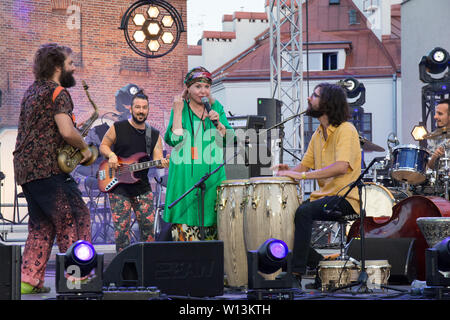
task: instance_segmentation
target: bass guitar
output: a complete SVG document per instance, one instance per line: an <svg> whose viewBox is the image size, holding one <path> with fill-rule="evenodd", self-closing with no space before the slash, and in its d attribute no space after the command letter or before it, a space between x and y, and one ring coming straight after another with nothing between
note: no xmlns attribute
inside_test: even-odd
<svg viewBox="0 0 450 320"><path fill-rule="evenodd" d="M139 162L139 160L147 155L144 151L133 155L127 158L118 157L119 167L116 169L110 168L108 164L108 160L105 160L100 163L97 175L98 184L100 192L108 192L114 189L118 184L133 184L140 180L134 176L134 172L143 170L161 165L161 160Z"/></svg>

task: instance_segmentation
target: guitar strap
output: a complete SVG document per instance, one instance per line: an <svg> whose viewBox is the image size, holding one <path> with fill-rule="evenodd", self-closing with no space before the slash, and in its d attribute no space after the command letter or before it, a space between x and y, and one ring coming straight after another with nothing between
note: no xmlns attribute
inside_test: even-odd
<svg viewBox="0 0 450 320"><path fill-rule="evenodd" d="M155 147L158 140L159 135L159 131L146 123L146 130L145 134L146 146L146 151L149 156L151 160L153 160L152 155L154 147ZM152 140L152 135L155 138L153 139Z"/></svg>
<svg viewBox="0 0 450 320"><path fill-rule="evenodd" d="M59 94L61 93L64 88L65 87L59 86L57 86L53 92L52 97L52 102L54 103ZM75 122L75 116L72 114L71 116L72 120L75 124L76 120Z"/></svg>
<svg viewBox="0 0 450 320"><path fill-rule="evenodd" d="M60 93L64 88L65 87L59 86L58 87L57 86L53 92L52 98L52 102L55 102L56 99Z"/></svg>

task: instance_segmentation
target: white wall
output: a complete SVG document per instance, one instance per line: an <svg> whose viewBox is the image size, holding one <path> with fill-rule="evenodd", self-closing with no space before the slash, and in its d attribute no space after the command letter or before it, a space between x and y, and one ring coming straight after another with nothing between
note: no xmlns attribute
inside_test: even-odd
<svg viewBox="0 0 450 320"><path fill-rule="evenodd" d="M236 32L236 38L231 40L215 39L209 39L203 38L201 42L202 44L202 58L193 60L192 63L200 63L196 65L201 65L212 72L216 69L243 52L254 44L254 38L261 33L268 27L268 23L258 20L251 22L247 19L243 19L240 21L234 18L233 22L226 22L223 27L223 31L232 31Z"/></svg>
<svg viewBox="0 0 450 320"><path fill-rule="evenodd" d="M401 22L402 34L401 42L402 48L401 54L402 68L402 84L401 88L402 96L402 111L401 115L402 121L401 140L405 143L408 141L416 144L411 137L410 133L414 125L422 120L422 113L421 90L426 84L420 81L419 76L419 69L418 65L422 57L428 55L431 50L436 47L442 47L450 52L450 38L448 30L448 15L450 11L450 0L411 0L402 3L401 11L402 18ZM428 120L432 119L433 115L431 115ZM430 130L430 125L427 126L428 130Z"/></svg>

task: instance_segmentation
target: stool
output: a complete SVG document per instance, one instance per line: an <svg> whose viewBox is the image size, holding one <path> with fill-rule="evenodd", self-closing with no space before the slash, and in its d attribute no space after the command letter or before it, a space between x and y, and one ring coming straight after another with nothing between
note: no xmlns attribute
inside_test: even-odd
<svg viewBox="0 0 450 320"><path fill-rule="evenodd" d="M336 260L348 260L349 257L346 254L346 227L348 223L355 220L359 218L359 215L355 214L351 214L349 215L341 215L341 216L337 221L339 225L340 231L339 229L340 234L339 241L340 252L339 256Z"/></svg>

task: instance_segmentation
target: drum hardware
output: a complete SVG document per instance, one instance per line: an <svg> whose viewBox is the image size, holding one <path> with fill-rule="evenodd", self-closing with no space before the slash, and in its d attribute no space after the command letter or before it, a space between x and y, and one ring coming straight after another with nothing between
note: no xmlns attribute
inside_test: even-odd
<svg viewBox="0 0 450 320"><path fill-rule="evenodd" d="M367 139L361 136L359 136L359 139L361 147L364 151L371 152L371 151L378 152L384 152L385 150L384 148L380 146L373 143Z"/></svg>

